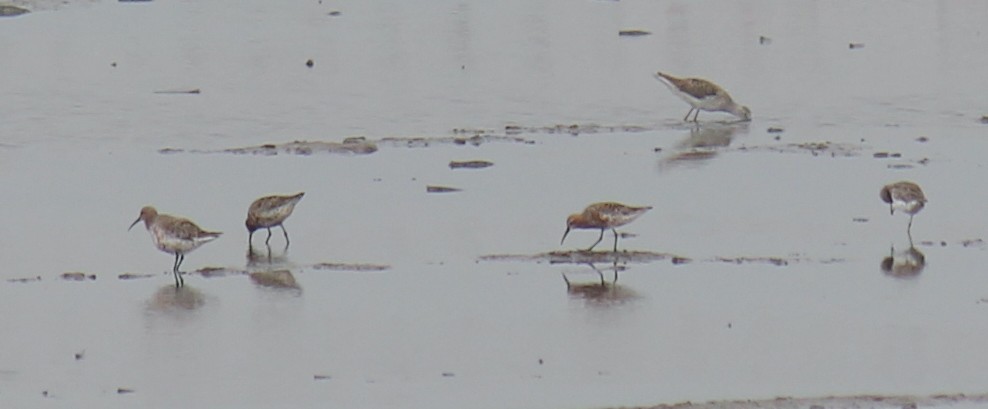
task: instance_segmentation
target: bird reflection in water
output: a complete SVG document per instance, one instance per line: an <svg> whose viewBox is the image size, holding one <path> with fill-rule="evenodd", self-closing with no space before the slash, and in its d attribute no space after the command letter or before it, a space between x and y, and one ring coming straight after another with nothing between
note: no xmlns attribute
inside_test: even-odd
<svg viewBox="0 0 988 409"><path fill-rule="evenodd" d="M914 278L918 276L923 270L926 264L925 255L913 246L910 246L906 251L895 252L894 246L890 251L890 255L883 259L880 266L884 274L891 277L903 279Z"/></svg>
<svg viewBox="0 0 988 409"><path fill-rule="evenodd" d="M622 304L631 300L638 298L638 294L629 289L622 287L617 284L618 272L626 269L626 266L619 266L615 257L614 261L609 269L613 271L613 278L611 282L607 282L604 273L592 263L586 263L599 276L599 282L579 283L572 282L564 272L562 275L567 289L567 293L573 298L585 300L594 305L608 306Z"/></svg>
<svg viewBox="0 0 988 409"><path fill-rule="evenodd" d="M297 283L293 274L289 270L283 269L282 270L266 271L261 271L251 272L249 276L252 282L257 285L263 287L278 289L301 290Z"/></svg>
<svg viewBox="0 0 988 409"><path fill-rule="evenodd" d="M159 312L178 311L186 310L189 311L198 309L205 304L205 296L197 289L185 286L177 287L170 285L161 287L162 288L155 292L148 304L150 310Z"/></svg>
<svg viewBox="0 0 988 409"><path fill-rule="evenodd" d="M284 265L288 263L287 253L287 249L279 253L274 253L269 245L265 245L263 248L256 248L252 246L248 247L246 255L247 263L247 267L251 268L260 266L265 267L269 267L275 265Z"/></svg>
<svg viewBox="0 0 988 409"><path fill-rule="evenodd" d="M301 290L294 276L289 269L285 268L289 266L289 261L287 255L287 247L282 253L274 253L269 245L265 244L264 248L257 248L249 246L246 254L249 277L254 284L262 287L280 289Z"/></svg>
<svg viewBox="0 0 988 409"><path fill-rule="evenodd" d="M717 156L721 149L729 146L736 134L740 131L747 132L747 122L738 124L707 124L691 127L687 138L679 142L674 148L671 154L661 159L659 163L660 169L676 165L690 163L694 164L707 161Z"/></svg>

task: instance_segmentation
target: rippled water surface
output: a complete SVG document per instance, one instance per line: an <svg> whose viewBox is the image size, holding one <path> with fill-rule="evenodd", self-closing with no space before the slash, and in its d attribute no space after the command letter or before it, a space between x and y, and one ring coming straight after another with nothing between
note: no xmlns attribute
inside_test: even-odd
<svg viewBox="0 0 988 409"><path fill-rule="evenodd" d="M987 3L938 1L897 2L483 1L153 1L16 2L33 12L0 19L0 398L3 407L115 407L586 408L784 396L980 394L988 383L988 283L984 212L987 139L985 65ZM157 251L141 225L127 230L145 204L225 234L185 257L186 287L176 291L169 274L173 256ZM566 216L597 200L655 207L622 231L621 254L570 252L593 244L598 232L574 230L560 246ZM698 126L680 121L689 107L651 77L655 71L713 79L754 112L754 121L740 124L724 113L701 113ZM267 250L262 230L249 253L244 218L250 201L265 194L307 192L286 226L293 242L287 251L277 229ZM914 220L911 248L904 214L891 216L877 195L882 185L904 178L922 184L930 203ZM493 162L483 169L451 168L450 161ZM649 31L649 36L618 36L628 28ZM429 186L459 189L429 194ZM610 232L597 250L611 247Z"/></svg>

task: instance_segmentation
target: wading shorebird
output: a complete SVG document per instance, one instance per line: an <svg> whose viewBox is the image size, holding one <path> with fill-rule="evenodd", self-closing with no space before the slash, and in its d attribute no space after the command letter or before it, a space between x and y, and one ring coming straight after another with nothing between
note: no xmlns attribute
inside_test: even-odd
<svg viewBox="0 0 988 409"><path fill-rule="evenodd" d="M571 229L601 229L599 239L586 251L591 251L601 241L606 230L611 229L614 234L614 251L617 251L618 234L615 229L631 222L652 208L651 206L639 207L634 207L612 202L593 203L585 208L582 213L570 215L567 219L567 227L560 244L562 245L567 235Z"/></svg>
<svg viewBox="0 0 988 409"><path fill-rule="evenodd" d="M880 192L881 199L890 206L890 214L894 214L895 209L906 213L910 215L909 223L907 227L907 235L911 238L911 227L914 215L924 208L927 200L922 190L917 184L907 181L894 182L883 187Z"/></svg>
<svg viewBox="0 0 988 409"><path fill-rule="evenodd" d="M291 215L296 205L304 195L304 191L294 195L286 196L280 196L276 195L263 197L256 200L250 205L245 223L249 233L249 247L252 247L252 237L255 231L261 228L266 228L268 233L265 243L267 245L272 235L271 228L276 226L280 226L286 241L286 249L290 243L288 235L283 225L284 221Z"/></svg>
<svg viewBox="0 0 988 409"><path fill-rule="evenodd" d="M751 112L749 108L735 103L730 95L721 87L707 80L696 78L678 78L658 71L654 76L669 88L672 92L692 106L683 120L688 121L689 115L695 111L693 122L697 122L697 118L700 110L711 111L721 111L730 113L746 121L751 120Z"/></svg>
<svg viewBox="0 0 988 409"><path fill-rule="evenodd" d="M203 244L218 238L222 233L205 231L189 220L164 214L159 214L154 207L146 206L141 209L139 217L129 226L128 231L139 222L143 220L146 228L149 232L156 247L161 251L175 255L175 260L173 266L173 272L175 279L176 287L184 286L184 281L179 271L180 266L184 259L185 254L194 250Z"/></svg>

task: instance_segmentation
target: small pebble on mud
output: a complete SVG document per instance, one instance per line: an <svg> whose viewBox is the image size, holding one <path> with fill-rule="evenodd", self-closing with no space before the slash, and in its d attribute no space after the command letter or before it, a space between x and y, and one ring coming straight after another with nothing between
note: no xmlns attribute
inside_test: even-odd
<svg viewBox="0 0 988 409"><path fill-rule="evenodd" d="M85 350L84 350L74 354L74 356L75 360L79 360L83 359L85 354Z"/></svg>
<svg viewBox="0 0 988 409"><path fill-rule="evenodd" d="M482 160L473 160L469 161L451 161L448 166L452 169L466 168L471 169L480 169L488 167L493 166L493 162Z"/></svg>
<svg viewBox="0 0 988 409"><path fill-rule="evenodd" d="M332 11L327 14L330 16L340 16L342 13L339 11Z"/></svg>
<svg viewBox="0 0 988 409"><path fill-rule="evenodd" d="M80 272L67 272L60 275L63 280L76 281L95 280L96 278L95 274L88 275L84 273Z"/></svg>
<svg viewBox="0 0 988 409"><path fill-rule="evenodd" d="M37 277L17 278L11 279L7 279L7 282L16 283L20 283L37 282L41 281L41 276L35 276Z"/></svg>
<svg viewBox="0 0 988 409"><path fill-rule="evenodd" d="M917 137L916 141L922 143L928 142L929 140L929 138L925 136L922 136L918 138Z"/></svg>
<svg viewBox="0 0 988 409"><path fill-rule="evenodd" d="M331 379L331 375L316 374L312 376L314 380L327 380Z"/></svg>
<svg viewBox="0 0 988 409"><path fill-rule="evenodd" d="M980 122L984 124L988 124L988 115L984 115L980 118Z"/></svg>
<svg viewBox="0 0 988 409"><path fill-rule="evenodd" d="M652 150L655 152L660 152L664 149L660 147L656 147Z"/></svg>
<svg viewBox="0 0 988 409"><path fill-rule="evenodd" d="M961 241L962 246L965 247L969 247L974 245L978 245L979 246L985 243L982 239L978 238L979 239L968 239Z"/></svg>
<svg viewBox="0 0 988 409"><path fill-rule="evenodd" d="M691 262L692 260L685 257L676 256L672 257L671 262L675 265L685 264Z"/></svg>
<svg viewBox="0 0 988 409"><path fill-rule="evenodd" d="M651 35L652 33L648 31L637 29L629 29L625 30L619 30L619 36L630 36L634 37Z"/></svg>
<svg viewBox="0 0 988 409"><path fill-rule="evenodd" d="M856 217L852 219L853 222L864 223L869 221L869 219L867 218L860 217Z"/></svg>
<svg viewBox="0 0 988 409"><path fill-rule="evenodd" d="M438 186L428 185L426 188L427 193L448 193L457 192L461 191L461 189L450 187L442 186Z"/></svg>
<svg viewBox="0 0 988 409"><path fill-rule="evenodd" d="M310 68L312 68L314 65L314 61L312 59L308 59L305 63L306 66Z"/></svg>
<svg viewBox="0 0 988 409"><path fill-rule="evenodd" d="M134 390L129 388L126 388L121 387L117 388L117 394L125 394L134 393Z"/></svg>
<svg viewBox="0 0 988 409"><path fill-rule="evenodd" d="M455 375L454 373L450 372L443 372L441 375L444 377L454 377Z"/></svg>
<svg viewBox="0 0 988 409"><path fill-rule="evenodd" d="M764 36L759 36L759 44L763 45L767 45L771 44L772 40L771 38Z"/></svg>
<svg viewBox="0 0 988 409"><path fill-rule="evenodd" d="M853 43L849 43L849 49L859 49L864 47L864 43L855 43L851 42Z"/></svg>
<svg viewBox="0 0 988 409"><path fill-rule="evenodd" d="M176 90L157 90L153 92L156 94L200 94L201 90L197 88L196 89Z"/></svg>
<svg viewBox="0 0 988 409"><path fill-rule="evenodd" d="M771 127L767 128L767 130L768 133L780 133L784 131L784 129L779 127Z"/></svg>
<svg viewBox="0 0 988 409"><path fill-rule="evenodd" d="M149 278L155 276L152 274L145 274L127 273L123 273L118 275L118 279L125 280L145 278Z"/></svg>

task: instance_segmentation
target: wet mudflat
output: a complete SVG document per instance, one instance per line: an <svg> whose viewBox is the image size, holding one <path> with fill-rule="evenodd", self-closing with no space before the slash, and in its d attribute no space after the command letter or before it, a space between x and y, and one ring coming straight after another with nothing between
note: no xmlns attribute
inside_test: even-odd
<svg viewBox="0 0 988 409"><path fill-rule="evenodd" d="M988 290L984 177L988 144L980 69L986 64L980 27L988 6L947 2L904 4L697 3L520 1L472 2L442 1L342 3L15 2L32 12L0 19L0 38L17 38L0 49L0 188L0 307L0 401L4 407L399 407L550 408L645 407L715 401L702 407L961 407L981 405L988 380ZM171 255L155 250L146 231L126 228L145 204L225 234L185 257L185 288L172 286ZM754 121L740 124L728 115L702 112L698 126L680 121L688 107L650 76L656 70L712 78L753 111ZM590 253L599 231L574 229L560 247L566 216L600 200L655 207L620 230L619 253L610 252L611 233ZM244 222L248 205L261 195L307 192L285 224L292 237L289 249L276 229L267 247L259 230L249 250ZM892 215L877 194L882 185L902 178L920 183L930 201L906 236L906 215ZM649 35L614 35L632 29Z"/></svg>

